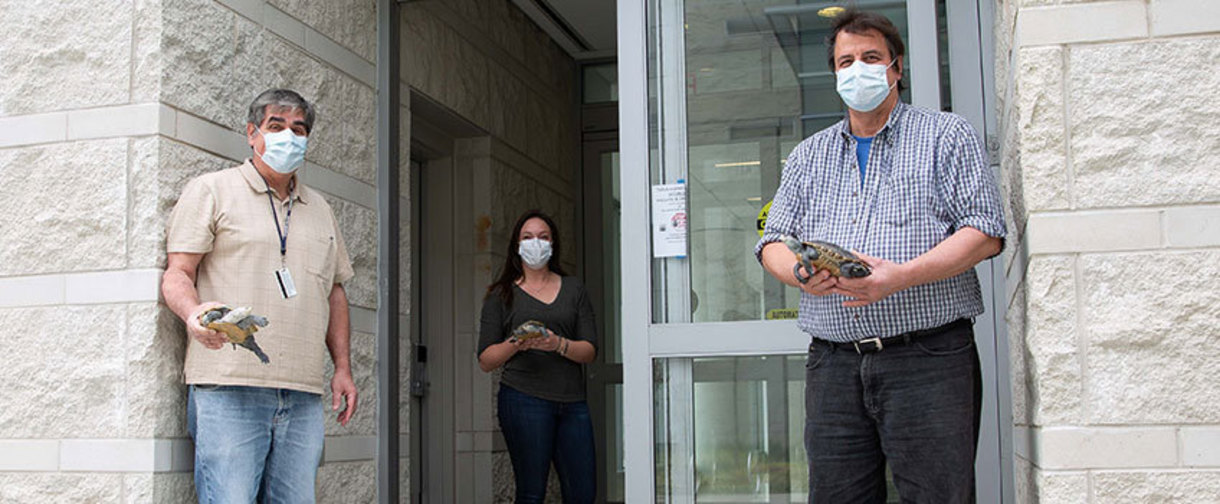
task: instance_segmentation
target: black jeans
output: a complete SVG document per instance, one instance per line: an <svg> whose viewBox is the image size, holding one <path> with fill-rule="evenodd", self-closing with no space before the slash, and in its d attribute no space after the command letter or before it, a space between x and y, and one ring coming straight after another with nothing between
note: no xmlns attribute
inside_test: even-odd
<svg viewBox="0 0 1220 504"><path fill-rule="evenodd" d="M941 333L920 337L905 345L888 345L877 353L859 355L854 349L838 347L816 339L810 346L807 363L805 444L809 462L809 503L882 503L886 502L885 465L888 461L902 503L970 503L974 496L974 467L981 403L981 379L978 355L971 326L961 325Z"/></svg>

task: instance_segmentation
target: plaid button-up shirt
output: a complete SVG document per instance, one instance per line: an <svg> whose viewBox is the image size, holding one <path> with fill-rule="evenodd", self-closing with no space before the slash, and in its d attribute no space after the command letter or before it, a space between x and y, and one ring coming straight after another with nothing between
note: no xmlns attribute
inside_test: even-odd
<svg viewBox="0 0 1220 504"><path fill-rule="evenodd" d="M899 102L873 142L862 182L853 139L846 119L802 141L790 154L755 253L761 261L761 248L787 234L804 241L821 240L897 263L907 262L926 252L963 227L971 227L993 237L1003 238L1006 232L998 191L977 135L969 123L958 115L919 108ZM865 307L848 308L841 305L849 298L836 294L820 297L802 293L797 326L813 337L838 342L884 337L937 326L984 312L980 289L973 268L953 277L900 291Z"/></svg>

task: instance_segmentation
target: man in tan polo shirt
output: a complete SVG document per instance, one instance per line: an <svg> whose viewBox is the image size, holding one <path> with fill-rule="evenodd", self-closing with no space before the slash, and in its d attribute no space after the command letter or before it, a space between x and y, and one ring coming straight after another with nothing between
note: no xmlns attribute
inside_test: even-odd
<svg viewBox="0 0 1220 504"><path fill-rule="evenodd" d="M187 184L169 220L167 235L168 263L161 287L167 304L185 323L188 337L184 381L190 386L187 411L189 431L195 443L195 484L200 502L315 502L314 487L324 439L322 396L326 353L334 363L332 410L339 410L338 421L345 426L357 408L357 391L352 378L349 354L349 309L343 285L354 273L333 211L320 194L300 183L294 172L301 167L315 117L313 106L293 90L273 89L261 93L250 105L246 130L253 157L237 167L199 176ZM252 352L229 345L225 335L201 326L199 315L216 306L247 307L270 322L256 336L270 362L264 363Z"/></svg>

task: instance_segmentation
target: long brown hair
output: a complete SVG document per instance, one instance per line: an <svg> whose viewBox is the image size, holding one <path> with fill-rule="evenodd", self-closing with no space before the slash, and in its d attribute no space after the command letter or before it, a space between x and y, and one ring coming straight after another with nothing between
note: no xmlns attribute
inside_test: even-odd
<svg viewBox="0 0 1220 504"><path fill-rule="evenodd" d="M559 234L553 219L541 211L536 209L526 211L516 222L508 240L505 261L496 280L488 286L486 296L498 295L506 306L511 306L513 299L513 287L517 279L524 275L522 261L518 251L521 231L526 221L535 218L542 219L549 229L551 238L552 254L547 265L548 270L562 276L567 276L560 263L561 245Z"/></svg>

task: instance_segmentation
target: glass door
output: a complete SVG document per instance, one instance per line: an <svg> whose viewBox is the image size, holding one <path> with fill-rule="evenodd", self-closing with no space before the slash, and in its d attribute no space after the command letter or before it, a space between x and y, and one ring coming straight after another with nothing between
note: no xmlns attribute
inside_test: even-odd
<svg viewBox="0 0 1220 504"><path fill-rule="evenodd" d="M788 155L798 142L844 117L824 41L840 4L797 0L648 0L619 3L623 229L622 281L623 372L628 502L804 502L807 498L803 427L803 363L808 337L794 327L799 291L772 279L759 265L752 253ZM961 78L950 79L948 40L956 35L945 2L934 0L858 0L850 4L882 13L894 21L907 44L904 102L935 109L951 109ZM654 186L676 187L685 197L685 240L679 253L655 254L651 191ZM957 27L979 47L978 9L966 15L959 7ZM975 74L982 74L979 51L959 51L952 62L973 60ZM980 502L999 502L999 489L980 486ZM994 340L996 323L976 326L977 338ZM1005 304L988 303L988 317ZM994 379L985 393L996 399ZM996 362L983 358L993 377ZM981 83L968 92L981 97ZM989 468L1000 462L979 460Z"/></svg>
<svg viewBox="0 0 1220 504"><path fill-rule="evenodd" d="M618 271L620 271L621 201L618 184L620 164L618 142L609 135L597 135L584 142L583 185L585 279L597 315L599 342L599 351L596 360L586 366L588 399L593 420L598 456L598 502L620 503L625 501L624 486L626 470L623 455L623 381L620 307L623 297Z"/></svg>
<svg viewBox="0 0 1220 504"><path fill-rule="evenodd" d="M622 227L621 222L620 162L617 121L617 79L616 64L608 62L590 62L582 67L582 191L583 253L584 277L598 319L599 351L596 360L586 366L588 400L593 420L598 458L597 502L620 503L625 501L624 487L626 470L623 453L623 381L620 307L623 299L619 274Z"/></svg>

